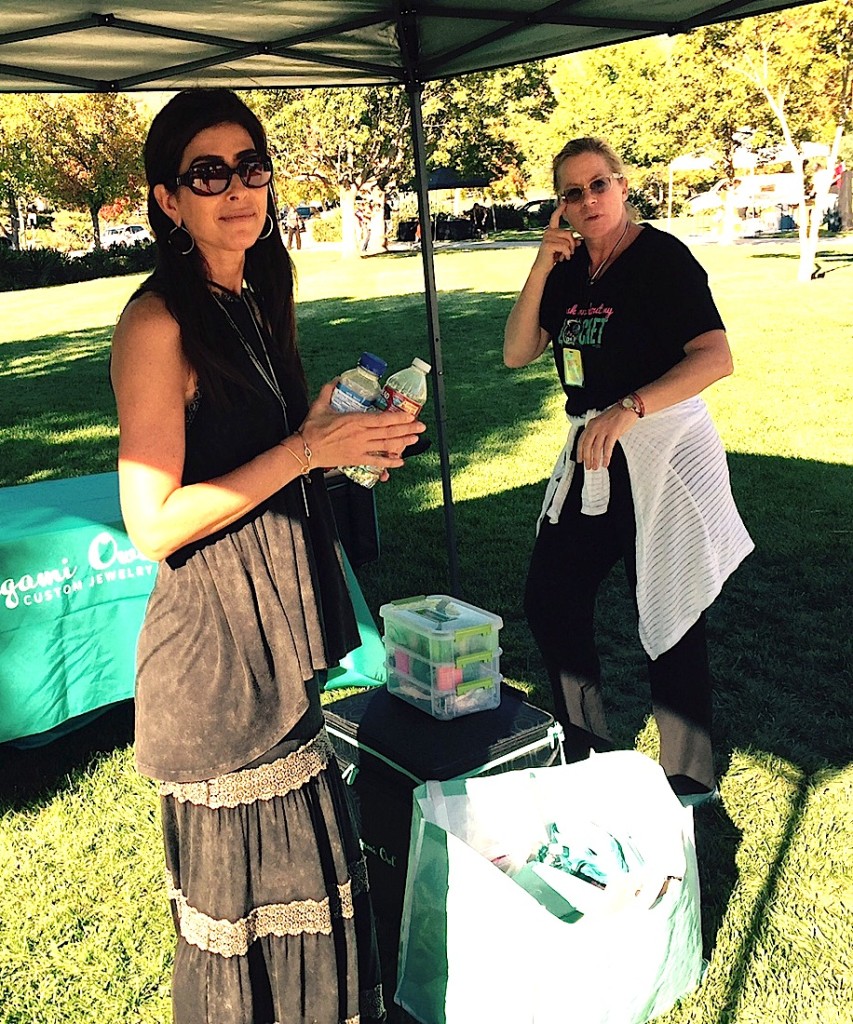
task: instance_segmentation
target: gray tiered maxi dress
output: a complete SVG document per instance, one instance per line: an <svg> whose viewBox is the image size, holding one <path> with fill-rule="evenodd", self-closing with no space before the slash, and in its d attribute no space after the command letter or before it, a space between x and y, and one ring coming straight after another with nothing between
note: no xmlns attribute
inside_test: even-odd
<svg viewBox="0 0 853 1024"><path fill-rule="evenodd" d="M322 472L309 482L295 481L232 525L175 553L160 565L137 649L137 761L140 771L160 782L168 891L178 936L173 979L173 1011L175 1024L362 1024L386 1019L365 867L340 777L325 731L318 693L325 670L359 642ZM212 303L206 317L220 333L217 342L252 388L227 383L227 404L217 406L202 393L187 412L185 485L218 477L273 446L304 419L308 406L296 374L275 357L274 369L286 402L286 413L254 369L238 334L263 355L249 309L240 297L230 297L227 317Z"/></svg>

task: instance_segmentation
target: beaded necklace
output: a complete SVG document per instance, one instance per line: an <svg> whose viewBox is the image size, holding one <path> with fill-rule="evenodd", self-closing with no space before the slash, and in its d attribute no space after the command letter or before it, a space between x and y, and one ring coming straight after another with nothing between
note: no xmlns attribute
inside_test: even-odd
<svg viewBox="0 0 853 1024"><path fill-rule="evenodd" d="M268 350L251 304L247 300L243 291L240 298L248 313L255 330L259 343L259 348L264 360L263 365L255 351L231 316L226 305L214 290L211 294L226 318L230 326L239 339L248 357L259 374L275 396L281 406L286 430L289 431L286 400L277 381Z"/></svg>
<svg viewBox="0 0 853 1024"><path fill-rule="evenodd" d="M593 274L588 274L587 283L592 286L600 276L627 234L630 225L630 221L626 221L625 227L618 239L608 254Z"/></svg>
<svg viewBox="0 0 853 1024"><path fill-rule="evenodd" d="M246 296L245 291L241 291L240 298L248 313L256 332L261 353L264 359L263 363L230 314L226 305L215 291L211 291L214 300L222 311L230 326L239 339L241 344L252 364L278 401L281 406L286 434L290 433L286 401L276 377L271 358L255 313ZM306 516L310 515L305 487L305 477L299 476ZM228 294L233 295L228 289L211 281L211 284Z"/></svg>

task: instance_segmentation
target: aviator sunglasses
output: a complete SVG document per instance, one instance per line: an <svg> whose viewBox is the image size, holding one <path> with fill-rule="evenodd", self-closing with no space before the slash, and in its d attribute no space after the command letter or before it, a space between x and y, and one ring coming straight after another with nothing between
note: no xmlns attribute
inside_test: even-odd
<svg viewBox="0 0 853 1024"><path fill-rule="evenodd" d="M559 194L559 198L570 205L576 205L582 201L586 192L589 191L591 195L599 196L608 192L611 188L614 180L622 179L625 175L614 173L609 175L595 178L586 186L580 186L574 185Z"/></svg>
<svg viewBox="0 0 853 1024"><path fill-rule="evenodd" d="M174 186L186 185L195 195L204 196L223 194L229 187L235 172L247 188L262 188L268 185L272 177L272 162L270 158L253 157L241 160L234 169L222 161L201 162L192 166L188 171L172 179Z"/></svg>

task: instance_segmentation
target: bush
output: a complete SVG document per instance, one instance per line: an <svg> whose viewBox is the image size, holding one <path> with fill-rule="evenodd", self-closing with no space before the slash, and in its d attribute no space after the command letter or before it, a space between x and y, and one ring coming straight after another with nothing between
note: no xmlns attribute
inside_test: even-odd
<svg viewBox="0 0 853 1024"><path fill-rule="evenodd" d="M69 280L68 271L69 260L65 255L51 249L36 249L20 251L4 248L0 253L0 290L5 291L18 290L42 287L50 284L65 283Z"/></svg>
<svg viewBox="0 0 853 1024"><path fill-rule="evenodd" d="M128 247L118 247L108 250L94 250L76 258L49 248L42 248L18 251L4 248L0 249L0 292L19 290L57 285L133 273L142 273L153 269L156 257L156 248L154 244L139 244Z"/></svg>
<svg viewBox="0 0 853 1024"><path fill-rule="evenodd" d="M317 242L342 242L342 217L340 209L336 209L320 217L312 217L308 225L313 240Z"/></svg>
<svg viewBox="0 0 853 1024"><path fill-rule="evenodd" d="M643 188L629 188L628 200L639 218L643 220L652 220L664 218L667 212L667 203L659 200L659 191L656 185ZM674 213L679 213L681 209L681 203L674 203L673 207Z"/></svg>
<svg viewBox="0 0 853 1024"><path fill-rule="evenodd" d="M519 207L508 205L495 205L492 208L496 230L525 230L527 226L523 212ZM490 211L490 222L492 218L492 214Z"/></svg>

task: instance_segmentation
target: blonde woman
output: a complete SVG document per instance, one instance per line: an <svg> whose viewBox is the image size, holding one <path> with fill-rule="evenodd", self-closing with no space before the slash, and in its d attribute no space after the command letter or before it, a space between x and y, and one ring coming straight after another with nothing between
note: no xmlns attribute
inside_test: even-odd
<svg viewBox="0 0 853 1024"><path fill-rule="evenodd" d="M504 358L507 367L524 367L551 347L564 395L570 432L547 489L525 590L525 611L549 673L557 716L569 733L606 748L610 743L601 690L601 670L595 638L594 610L599 585L618 561L623 560L637 605L640 638L646 653L653 709L661 737L660 760L674 791L685 804L698 804L718 797L711 734L711 688L704 615L728 576L753 547L732 500L724 451L699 393L732 371L732 359L723 323L708 287L707 275L685 246L669 234L633 221L627 201L628 179L620 158L602 138L572 139L553 160L557 203L527 280L506 324Z"/></svg>

